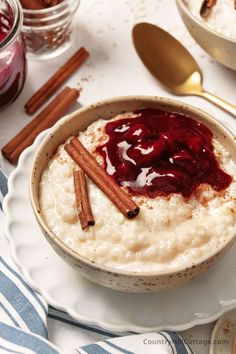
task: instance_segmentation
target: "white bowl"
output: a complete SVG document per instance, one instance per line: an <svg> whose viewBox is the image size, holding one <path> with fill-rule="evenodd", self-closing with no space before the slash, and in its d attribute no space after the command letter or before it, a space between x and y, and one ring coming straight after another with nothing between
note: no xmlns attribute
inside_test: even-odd
<svg viewBox="0 0 236 354"><path fill-rule="evenodd" d="M186 27L192 36L199 45L213 58L220 63L229 68L236 70L236 40L227 37L212 29L203 22L197 19L189 10L184 0L176 0L177 7L181 17Z"/></svg>
<svg viewBox="0 0 236 354"><path fill-rule="evenodd" d="M159 97L137 96L115 98L108 100L99 102L88 107L83 108L65 117L56 124L40 145L35 156L32 168L30 182L30 197L34 213L41 229L46 238L58 254L76 270L83 276L96 283L113 289L131 292L151 292L178 287L210 268L232 245L236 235L233 235L224 243L216 249L211 250L196 262L170 270L145 272L125 271L97 264L85 258L70 248L57 237L50 229L42 213L39 201L39 184L41 176L49 161L52 157L60 144L64 143L68 138L80 130L84 130L89 125L101 117L108 120L115 116L124 112L131 112L143 107L150 108L160 109L171 112L177 112L185 114L202 122L213 132L214 138L222 144L227 150L231 154L231 158L236 162L236 153L234 137L212 117L198 109L174 100Z"/></svg>

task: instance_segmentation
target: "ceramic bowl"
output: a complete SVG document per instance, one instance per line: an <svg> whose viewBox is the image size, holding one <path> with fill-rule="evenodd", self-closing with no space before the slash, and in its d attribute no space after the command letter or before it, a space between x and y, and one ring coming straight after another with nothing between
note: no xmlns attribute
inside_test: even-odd
<svg viewBox="0 0 236 354"><path fill-rule="evenodd" d="M184 0L176 0L177 7L181 17L186 27L192 36L199 45L213 58L220 63L229 68L236 70L236 59L235 61L236 53L236 40L232 39L221 34L215 31L202 22L192 15L187 6Z"/></svg>
<svg viewBox="0 0 236 354"><path fill-rule="evenodd" d="M39 198L39 184L41 176L49 161L54 154L59 145L65 142L68 137L75 134L84 129L93 122L101 117L108 120L115 115L136 110L142 107L161 109L172 112L178 112L186 114L197 119L207 125L213 133L215 138L228 150L236 164L236 152L234 138L229 132L210 116L199 109L186 105L181 102L163 98L143 96L137 97L127 97L115 98L100 102L81 109L61 119L50 131L37 150L33 163L30 180L30 198L34 213L43 233L48 241L59 255L83 276L90 280L103 286L118 290L130 292L151 292L178 287L205 271L215 263L231 246L235 237L231 237L222 247L207 254L195 264L169 271L156 272L142 272L124 271L111 268L89 261L71 249L51 232L44 218L40 209Z"/></svg>

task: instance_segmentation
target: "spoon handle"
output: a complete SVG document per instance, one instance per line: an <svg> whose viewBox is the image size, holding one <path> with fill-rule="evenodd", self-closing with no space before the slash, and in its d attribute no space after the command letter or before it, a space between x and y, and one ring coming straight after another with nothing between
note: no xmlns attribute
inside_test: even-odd
<svg viewBox="0 0 236 354"><path fill-rule="evenodd" d="M206 99L222 109L228 113L236 117L236 105L234 105L213 94L209 92L203 90L200 94L200 96Z"/></svg>

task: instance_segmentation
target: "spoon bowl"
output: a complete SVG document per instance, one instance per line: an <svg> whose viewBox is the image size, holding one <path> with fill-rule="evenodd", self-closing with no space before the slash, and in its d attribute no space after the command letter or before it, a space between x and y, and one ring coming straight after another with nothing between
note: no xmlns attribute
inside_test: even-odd
<svg viewBox="0 0 236 354"><path fill-rule="evenodd" d="M178 95L195 95L203 97L234 116L236 116L236 106L235 106L212 94L204 90L202 83L202 73L196 61L183 45L172 36L162 29L154 25L147 23L139 23L134 26L132 33L134 46L141 60L148 70L171 92Z"/></svg>

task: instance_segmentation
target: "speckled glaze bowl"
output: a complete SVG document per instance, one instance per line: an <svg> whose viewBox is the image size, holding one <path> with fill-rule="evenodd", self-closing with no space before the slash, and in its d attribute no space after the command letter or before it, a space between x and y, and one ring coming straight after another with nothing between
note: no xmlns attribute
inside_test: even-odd
<svg viewBox="0 0 236 354"><path fill-rule="evenodd" d="M176 0L177 7L181 17L186 27L192 36L201 47L213 58L220 63L229 68L236 70L236 59L235 61L236 53L236 40L232 39L221 34L215 31L209 27L192 15L187 6L184 0Z"/></svg>
<svg viewBox="0 0 236 354"><path fill-rule="evenodd" d="M68 263L83 276L88 279L103 286L118 290L129 292L153 292L178 287L205 271L215 263L232 245L235 237L231 237L222 247L207 254L195 264L191 264L187 267L164 272L139 272L123 271L96 264L81 256L67 246L51 232L40 210L39 197L39 184L42 173L53 155L60 144L64 143L69 136L77 134L80 130L84 130L93 122L101 117L108 120L114 116L121 113L133 111L142 107L162 109L167 111L184 113L202 122L208 126L214 134L214 138L218 140L228 151L236 164L236 153L234 137L223 127L210 116L199 109L184 104L180 102L164 98L143 96L137 97L125 97L115 98L100 102L79 110L61 119L50 131L39 147L35 156L32 168L30 180L30 197L32 206L34 213L43 233L56 252Z"/></svg>

